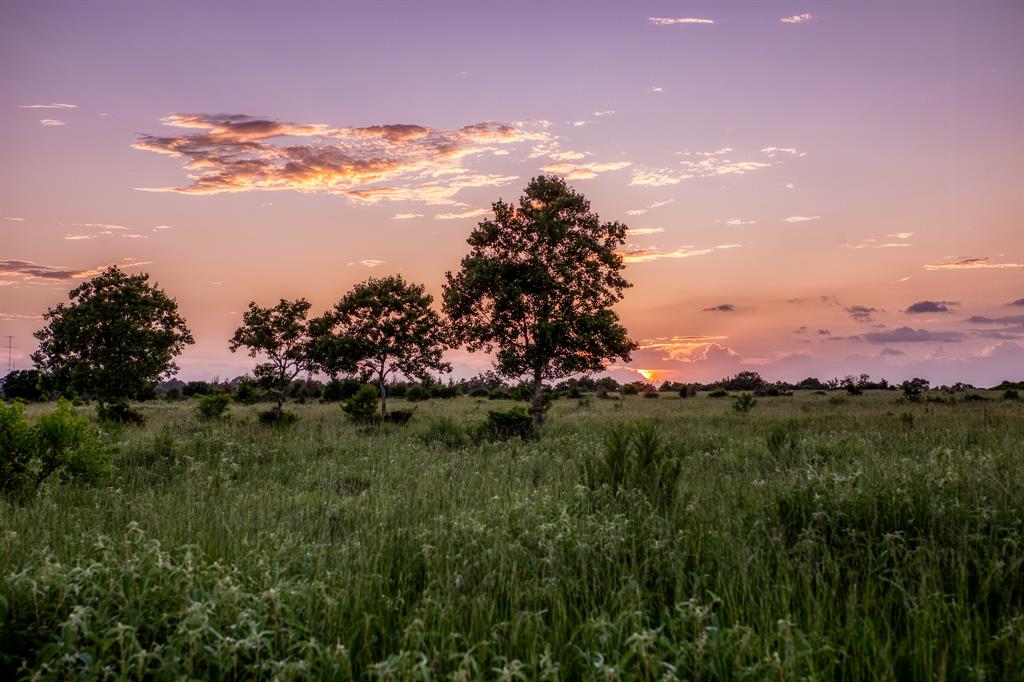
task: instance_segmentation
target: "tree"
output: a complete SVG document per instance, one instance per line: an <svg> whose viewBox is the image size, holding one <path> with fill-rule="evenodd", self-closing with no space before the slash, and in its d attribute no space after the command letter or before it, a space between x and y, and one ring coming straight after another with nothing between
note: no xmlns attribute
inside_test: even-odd
<svg viewBox="0 0 1024 682"><path fill-rule="evenodd" d="M39 370L28 369L26 370L14 370L8 373L2 380L2 393L4 398L8 400L21 400L27 402L34 402L41 401L44 396L43 383L43 375Z"/></svg>
<svg viewBox="0 0 1024 682"><path fill-rule="evenodd" d="M125 404L127 400L150 395L159 381L176 373L178 368L173 361L194 340L178 310L176 301L155 285L149 285L149 274L128 275L114 265L93 279L80 285L69 293L70 304L60 303L43 314L48 326L35 333L40 345L32 357L37 368L48 374L54 388L61 393L73 392L97 400L102 412L108 403Z"/></svg>
<svg viewBox="0 0 1024 682"><path fill-rule="evenodd" d="M493 204L494 217L480 222L466 242L472 247L457 274L447 273L443 308L452 322L456 340L472 351L496 352L495 367L501 375L511 378L528 377L532 382L531 414L537 426L543 422L543 382L575 374L600 371L606 362L618 358L627 362L636 346L612 309L630 285L622 276L623 260L617 249L625 242L626 226L618 222L601 222L584 196L569 188L560 177L540 176L530 181L517 205L500 201Z"/></svg>
<svg viewBox="0 0 1024 682"><path fill-rule="evenodd" d="M241 347L246 347L250 357L264 356L268 360L256 366L254 373L259 382L274 392L276 400L275 412L278 419L282 416L284 399L291 381L303 371L311 369L312 364L311 357L312 345L307 317L311 305L306 299L300 298L293 301L282 299L274 307L262 308L252 301L243 316L242 326L236 330L230 342L230 351L235 352Z"/></svg>
<svg viewBox="0 0 1024 682"><path fill-rule="evenodd" d="M451 371L451 365L442 360L443 352L449 345L447 328L438 312L431 308L433 297L426 293L424 285L408 283L399 274L382 278L372 278L355 286L329 311L315 322L316 334L317 362L325 371L340 370L354 371L374 379L379 391L381 417L387 416L386 393L388 378L396 374L423 379L427 376L428 370Z"/></svg>

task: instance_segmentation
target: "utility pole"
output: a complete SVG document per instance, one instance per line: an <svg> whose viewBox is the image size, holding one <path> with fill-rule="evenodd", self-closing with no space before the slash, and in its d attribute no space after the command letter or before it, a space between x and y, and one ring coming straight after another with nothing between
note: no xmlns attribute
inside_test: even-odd
<svg viewBox="0 0 1024 682"><path fill-rule="evenodd" d="M13 369L12 351L13 345L13 336L9 335L6 336L8 343L8 364L7 373L9 374Z"/></svg>

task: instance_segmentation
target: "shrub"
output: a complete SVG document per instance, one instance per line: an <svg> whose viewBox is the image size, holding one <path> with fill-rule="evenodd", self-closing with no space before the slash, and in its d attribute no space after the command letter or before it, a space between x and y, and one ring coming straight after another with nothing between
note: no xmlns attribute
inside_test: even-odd
<svg viewBox="0 0 1024 682"><path fill-rule="evenodd" d="M488 394L488 398L492 400L505 400L512 399L512 394L507 390L503 388L496 388L491 390Z"/></svg>
<svg viewBox="0 0 1024 682"><path fill-rule="evenodd" d="M207 395L211 393L215 390L214 386L204 381L188 381L181 390L181 392L184 396L189 397Z"/></svg>
<svg viewBox="0 0 1024 682"><path fill-rule="evenodd" d="M405 425L412 419L415 410L399 410L391 410L388 414L384 416L384 422L400 426Z"/></svg>
<svg viewBox="0 0 1024 682"><path fill-rule="evenodd" d="M729 392L723 389L717 389L709 392L707 398L720 398L727 397L731 394Z"/></svg>
<svg viewBox="0 0 1024 682"><path fill-rule="evenodd" d="M447 385L438 383L432 385L430 389L430 397L440 399L450 399L455 398L460 394L456 385Z"/></svg>
<svg viewBox="0 0 1024 682"><path fill-rule="evenodd" d="M279 412L275 409L270 409L258 413L259 424L270 427L286 427L292 425L298 421L298 417L293 413L283 411Z"/></svg>
<svg viewBox="0 0 1024 682"><path fill-rule="evenodd" d="M582 475L584 484L593 491L607 487L614 495L624 490L634 490L640 492L653 507L663 512L672 508L682 471L682 458L664 443L652 422L630 426L621 424L605 432L603 457L591 457L585 460Z"/></svg>
<svg viewBox="0 0 1024 682"><path fill-rule="evenodd" d="M490 397L490 392L486 388L480 387L470 392L470 397L479 398L486 398Z"/></svg>
<svg viewBox="0 0 1024 682"><path fill-rule="evenodd" d="M905 398L909 401L916 402L920 400L922 393L926 392L929 388L930 382L924 379L914 378L903 382L900 386Z"/></svg>
<svg viewBox="0 0 1024 682"><path fill-rule="evenodd" d="M642 391L642 397L646 399L657 399L659 396L658 392L653 390Z"/></svg>
<svg viewBox="0 0 1024 682"><path fill-rule="evenodd" d="M250 405L254 404L260 401L262 397L261 393L250 381L242 380L236 386L232 398L241 404Z"/></svg>
<svg viewBox="0 0 1024 682"><path fill-rule="evenodd" d="M425 431L419 434L420 439L426 446L439 446L451 450L463 447L466 443L466 433L458 423L448 417L440 417L431 421Z"/></svg>
<svg viewBox="0 0 1024 682"><path fill-rule="evenodd" d="M639 393L639 388L633 383L629 383L621 386L620 391L621 395L635 395Z"/></svg>
<svg viewBox="0 0 1024 682"><path fill-rule="evenodd" d="M144 421L144 416L139 412L131 407L127 401L116 401L99 406L97 414L100 421L118 424L135 425L141 425Z"/></svg>
<svg viewBox="0 0 1024 682"><path fill-rule="evenodd" d="M197 410L200 418L206 420L212 420L224 417L231 401L231 396L225 393L219 392L207 394L199 398L197 406Z"/></svg>
<svg viewBox="0 0 1024 682"><path fill-rule="evenodd" d="M1016 401L1020 400L1019 392L1015 389L1009 388L1004 391L1001 399L1008 401Z"/></svg>
<svg viewBox="0 0 1024 682"><path fill-rule="evenodd" d="M4 399L13 400L19 399L28 402L40 401L45 399L43 387L44 376L39 370L31 369L24 370L14 370L8 373L2 380L2 392Z"/></svg>
<svg viewBox="0 0 1024 682"><path fill-rule="evenodd" d="M739 413L744 414L749 413L752 408L759 402L749 393L744 393L734 398L733 409Z"/></svg>
<svg viewBox="0 0 1024 682"><path fill-rule="evenodd" d="M347 379L341 380L337 379L333 379L325 385L321 397L322 402L338 402L349 399L361 386L360 382L353 379Z"/></svg>
<svg viewBox="0 0 1024 682"><path fill-rule="evenodd" d="M378 418L377 411L379 407L379 395L376 387L369 385L364 385L343 404L342 408L352 421L359 424L370 424L376 422Z"/></svg>
<svg viewBox="0 0 1024 682"><path fill-rule="evenodd" d="M518 406L506 411L489 411L487 419L476 426L474 432L477 440L498 441L508 440L514 437L519 437L525 440L535 436L533 417L522 407Z"/></svg>
<svg viewBox="0 0 1024 682"><path fill-rule="evenodd" d="M417 402L429 400L431 396L430 392L425 388L422 385L416 384L407 391L406 399L411 402Z"/></svg>
<svg viewBox="0 0 1024 682"><path fill-rule="evenodd" d="M56 410L40 417L35 425L30 426L24 417L23 408L20 404L9 405L0 403L0 492L23 499L34 494L46 479L55 474L88 483L98 482L107 475L111 453L101 442L97 431L84 416L75 413L69 401L61 400Z"/></svg>

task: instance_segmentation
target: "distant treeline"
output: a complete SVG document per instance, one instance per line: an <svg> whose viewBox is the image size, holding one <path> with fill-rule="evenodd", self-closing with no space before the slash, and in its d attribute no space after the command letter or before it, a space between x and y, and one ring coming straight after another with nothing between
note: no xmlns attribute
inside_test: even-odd
<svg viewBox="0 0 1024 682"><path fill-rule="evenodd" d="M759 396L783 396L798 390L827 391L844 391L855 395L868 390L905 390L910 383L923 390L934 389L949 393L977 390L976 386L961 382L933 387L926 380L915 379L897 384L883 379L875 381L865 374L825 380L809 377L799 382L767 381L756 372L746 371L708 383L664 381L659 384L639 380L622 383L611 377L594 377L571 378L544 388L550 398L578 398L587 395L604 396L668 393L690 398L700 392L730 391L749 392ZM531 400L533 387L531 382L508 383L491 371L466 379L442 381L431 376L422 381L395 381L388 384L388 396L413 401L455 398L461 396L492 399ZM273 401L275 396L253 376L243 375L230 380L188 381L173 379L160 383L147 395L139 396L143 400L181 400L220 392L229 394L237 403L250 404ZM292 381L287 390L288 399L300 402L311 400L338 402L349 399L365 383L353 378L324 381L309 378ZM47 386L46 376L38 370L15 370L4 377L0 391L4 399L40 402L60 398L62 394ZM1017 391L1024 390L1024 381L1016 382L1005 380L989 389Z"/></svg>

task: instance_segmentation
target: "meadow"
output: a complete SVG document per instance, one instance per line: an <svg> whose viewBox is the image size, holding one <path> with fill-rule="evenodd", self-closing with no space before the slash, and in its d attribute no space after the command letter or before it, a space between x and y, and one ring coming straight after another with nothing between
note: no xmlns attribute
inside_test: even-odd
<svg viewBox="0 0 1024 682"><path fill-rule="evenodd" d="M100 485L52 481L27 503L0 502L0 678L71 679L638 679L879 679L1019 679L1024 659L1024 403L975 390L985 400L911 403L889 390L855 396L799 391L793 396L760 398L748 415L735 411L729 398L659 396L555 400L539 438L491 443L467 438L463 428L511 402L468 397L389 406L417 410L408 426L361 427L348 421L337 404L288 405L300 420L286 429L259 426L256 406L233 405L225 420L199 420L194 401L142 403L144 426L105 427L104 438L117 445L110 477ZM30 417L53 409L53 404L28 407Z"/></svg>

